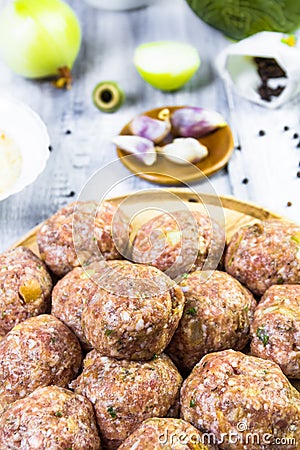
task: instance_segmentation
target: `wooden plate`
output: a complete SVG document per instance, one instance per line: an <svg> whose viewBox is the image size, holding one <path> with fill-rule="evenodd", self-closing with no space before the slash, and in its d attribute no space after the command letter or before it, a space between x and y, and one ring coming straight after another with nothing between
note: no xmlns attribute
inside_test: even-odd
<svg viewBox="0 0 300 450"><path fill-rule="evenodd" d="M262 220L275 219L277 220L288 221L287 219L263 208L251 203L247 203L236 199L232 197L219 197L223 207L225 220L226 237L228 241L239 227L246 225ZM175 188L171 189L164 189L163 191L173 194L187 205L193 210L203 210L203 206L199 201L199 194L194 193L187 189ZM13 248L21 245L30 248L35 254L39 255L36 239L37 233L42 224L40 224L14 244ZM152 213L148 211L139 215L133 223L133 233L136 233L137 229L147 220L157 214L157 212ZM216 205L215 197L211 195L201 194L201 199L207 204ZM117 204L122 202L128 198L128 195L117 197L110 199ZM293 385L300 391L300 380L290 380ZM149 195L153 201L154 191L149 191ZM161 190L157 190L158 197L161 197Z"/></svg>
<svg viewBox="0 0 300 450"><path fill-rule="evenodd" d="M133 156L128 157L128 153L117 147L117 153L125 167L138 176L149 181L163 185L181 185L184 183L197 181L203 177L203 174L209 176L223 168L229 160L234 148L234 143L232 134L229 126L225 126L198 140L207 147L209 153L207 157L194 166L192 164L187 166L174 163L168 160L159 154L156 163L151 166L147 166L138 160ZM170 107L164 107L153 109L142 114L153 118L157 118L160 111L165 108L169 109L171 113L185 106L175 107ZM121 130L120 135L127 135L132 134L129 128L130 122ZM127 158L122 157L127 156Z"/></svg>
<svg viewBox="0 0 300 450"><path fill-rule="evenodd" d="M236 199L232 197L219 197L224 210L226 233L227 240L229 240L235 231L242 226L252 223L258 220L265 220L272 219L285 220L284 218L270 211L251 203L247 203ZM195 210L203 208L199 201L199 197L197 193L193 193L188 189L174 188L172 189L164 189L163 191L169 192L175 194L179 198L188 204L190 208ZM36 239L37 233L42 224L40 224L30 231L18 241L14 244L12 248L19 246L25 246L29 248L35 253L39 255ZM143 215L139 215L138 219L135 223L135 231L140 225L151 217L151 213L148 212ZM215 204L213 195L201 194L201 198L208 204ZM115 197L110 200L116 203L120 203L125 200L128 196L124 195L125 196ZM156 192L151 190L149 193L152 199ZM157 190L157 195L161 196L161 190Z"/></svg>

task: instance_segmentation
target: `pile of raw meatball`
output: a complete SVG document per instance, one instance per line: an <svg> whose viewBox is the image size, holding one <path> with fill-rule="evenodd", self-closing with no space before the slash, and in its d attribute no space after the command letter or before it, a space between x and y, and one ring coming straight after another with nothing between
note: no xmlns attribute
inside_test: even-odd
<svg viewBox="0 0 300 450"><path fill-rule="evenodd" d="M176 230L177 218L186 214L180 210L172 216L162 214L145 223L134 235L131 253L145 259L137 264L123 259L112 238L112 223L117 207L108 200L99 207L93 202L71 204L59 211L41 226L37 240L41 259L26 248L20 247L0 255L0 450L90 450L111 449L130 450L186 449L203 450L230 449L235 450L300 449L300 395L287 378L300 379L300 226L274 221L261 222L240 228L228 243L219 270L203 270L208 255L218 243L216 227L204 213L193 211L195 225L197 256L190 268L177 283L166 274L176 259L181 258L183 267L195 242L195 236L187 236L187 252L180 253L180 236ZM116 226L124 240L130 242L127 224L120 214ZM158 255L154 248L163 234L165 244ZM157 230L161 231L149 245L149 235Z"/></svg>

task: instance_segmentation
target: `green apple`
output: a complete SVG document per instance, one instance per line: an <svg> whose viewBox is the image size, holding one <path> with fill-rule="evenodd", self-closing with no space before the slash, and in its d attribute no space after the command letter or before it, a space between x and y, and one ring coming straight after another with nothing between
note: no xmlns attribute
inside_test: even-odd
<svg viewBox="0 0 300 450"><path fill-rule="evenodd" d="M144 80L157 89L168 91L173 91L178 89L188 82L198 69L200 65L200 59L196 48L188 44L171 41L161 41L157 42L153 42L140 45L135 51L134 63L139 73Z"/></svg>

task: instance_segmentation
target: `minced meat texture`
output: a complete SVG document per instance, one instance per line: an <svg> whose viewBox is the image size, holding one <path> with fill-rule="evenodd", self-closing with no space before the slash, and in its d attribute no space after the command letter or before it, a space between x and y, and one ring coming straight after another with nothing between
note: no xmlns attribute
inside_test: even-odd
<svg viewBox="0 0 300 450"><path fill-rule="evenodd" d="M279 366L273 362L250 356L231 350L208 354L197 364L190 375L183 384L181 391L181 415L183 419L189 422L203 432L212 433L217 437L220 449L225 450L232 450L232 443L229 436L235 436L239 437L234 442L234 450L243 450L247 449L256 450L269 450L273 449L272 439L292 439L288 445L278 445L277 449L298 450L300 440L300 394L289 382L282 372ZM255 441L246 444L246 434L256 436ZM266 436L270 437L269 446L265 441Z"/></svg>
<svg viewBox="0 0 300 450"><path fill-rule="evenodd" d="M51 314L58 318L69 327L80 341L84 349L91 349L91 346L88 342L83 332L81 324L81 319L83 310L86 305L93 297L99 288L97 281L103 271L105 273L108 264L104 261L99 261L83 267L77 267L63 277L55 286L52 293L52 305Z"/></svg>
<svg viewBox="0 0 300 450"><path fill-rule="evenodd" d="M205 354L226 349L242 350L246 345L249 339L250 325L253 318L256 302L251 293L236 280L225 272L216 271L212 272L205 272L196 271L188 275L180 284L186 298L183 316L167 350L168 354L179 368L184 371L191 370Z"/></svg>
<svg viewBox="0 0 300 450"><path fill-rule="evenodd" d="M115 449L146 419L152 417L166 417L176 401L182 380L181 376L172 362L166 355L161 355L148 362L119 361L112 358L103 357L93 349L85 358L83 372L71 385L75 392L85 396L93 403L103 443L110 449Z"/></svg>
<svg viewBox="0 0 300 450"><path fill-rule="evenodd" d="M139 360L150 359L156 354L162 353L170 341L179 323L184 308L184 297L179 287L166 275L154 267L135 264L125 261L113 261L99 283L103 288L99 288L93 297L84 308L82 315L82 327L86 338L93 348L97 349L103 356L115 357L119 359Z"/></svg>
<svg viewBox="0 0 300 450"><path fill-rule="evenodd" d="M8 333L14 326L30 317L45 313L50 305L50 297L52 286L52 281L44 263L29 249L24 247L18 247L18 248L8 251L0 255L0 339Z"/></svg>
<svg viewBox="0 0 300 450"><path fill-rule="evenodd" d="M122 259L127 253L127 248L131 231L131 227L122 209L113 203L105 200L97 209L97 212L95 218L95 235L101 254L105 260L111 260Z"/></svg>
<svg viewBox="0 0 300 450"><path fill-rule="evenodd" d="M92 405L86 398L63 388L55 386L48 386L50 387L39 388L25 398L17 401L10 406L0 419L0 446L1 450L101 450L101 446Z"/></svg>
<svg viewBox="0 0 300 450"><path fill-rule="evenodd" d="M81 364L82 357L80 345L74 334L58 319L50 315L40 315L26 320L12 329L0 343L0 412L13 402L28 395L37 388L53 384L64 387L76 376Z"/></svg>
<svg viewBox="0 0 300 450"><path fill-rule="evenodd" d="M267 288L275 284L300 284L300 226L291 223L269 220L271 221L263 221L247 226L240 228L233 236L228 245L225 258L225 268L228 273L237 279L256 295L263 295Z"/></svg>
<svg viewBox="0 0 300 450"><path fill-rule="evenodd" d="M43 223L37 235L37 241L41 257L53 273L61 277L76 267L82 264L91 262L99 257L100 253L96 242L94 238L94 222L97 206L96 202L77 202L69 205L61 209L55 214Z"/></svg>
<svg viewBox="0 0 300 450"><path fill-rule="evenodd" d="M288 377L295 378L300 378L300 285L273 285L265 293L255 311L254 318L251 328L252 341L251 342L251 353L255 356L272 360L277 363Z"/></svg>
<svg viewBox="0 0 300 450"><path fill-rule="evenodd" d="M37 240L40 253L42 258L53 273L59 276L63 276L74 268L84 264L88 264L96 260L105 259L122 259L123 257L118 251L118 249L125 251L129 240L130 226L127 226L126 218L122 211L108 201L104 201L99 205L95 202L83 202L77 201L61 209L49 219L45 221L38 233ZM119 248L117 249L115 245L115 240Z"/></svg>
<svg viewBox="0 0 300 450"><path fill-rule="evenodd" d="M143 422L123 443L119 448L119 450L156 450L164 449L181 450L215 450L218 448L213 443L213 439L204 435L192 425L180 419L166 418L151 418Z"/></svg>
<svg viewBox="0 0 300 450"><path fill-rule="evenodd" d="M224 246L224 234L220 227L207 215L198 211L183 211L176 211L170 214L165 213L155 217L144 224L138 230L134 242L132 256L134 262L148 264L156 267L164 272L172 278L176 279L187 272L204 268L209 269L215 269L218 265L222 255Z"/></svg>

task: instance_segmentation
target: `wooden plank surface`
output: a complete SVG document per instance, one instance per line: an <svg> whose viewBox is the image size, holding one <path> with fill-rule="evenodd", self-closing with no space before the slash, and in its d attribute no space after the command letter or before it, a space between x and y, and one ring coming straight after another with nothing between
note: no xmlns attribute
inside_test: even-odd
<svg viewBox="0 0 300 450"><path fill-rule="evenodd" d="M297 174L300 157L300 149L296 147L297 141L292 138L293 134L300 131L300 97L276 111L268 111L233 95L234 112L230 117L227 99L222 82L217 78L213 67L216 56L229 42L222 34L203 23L194 15L183 0L162 0L151 7L130 12L115 13L96 10L85 4L84 0L68 0L69 4L75 9L82 24L83 32L83 42L81 52L74 69L74 88L68 92L55 91L49 83L25 80L11 73L4 65L0 63L0 92L8 93L27 103L42 116L48 127L53 148L46 169L36 182L20 193L0 203L0 250L7 248L30 229L67 203L74 199L91 173L116 159L115 149L109 140L138 112L163 105L191 104L216 109L234 124L234 131L243 151L235 151L227 171L223 170L210 178L217 193L221 195L234 195L241 199L250 200L299 222L300 218L300 179ZM200 70L184 89L175 93L163 93L155 90L141 80L132 63L134 49L139 43L161 39L174 39L190 42L198 48L202 62ZM126 92L127 98L125 105L118 113L110 115L100 113L92 104L91 93L96 83L107 79L119 82ZM129 190L145 188L152 185L135 177L130 177L121 187ZM261 128L267 132L264 137L257 136ZM0 0L0 9L6 4L8 0ZM289 131L283 132L284 125L289 125ZM241 183L244 178L249 178L248 184ZM288 201L292 202L291 208L286 206ZM129 173L124 168L124 178ZM64 134L68 129L73 133Z"/></svg>

